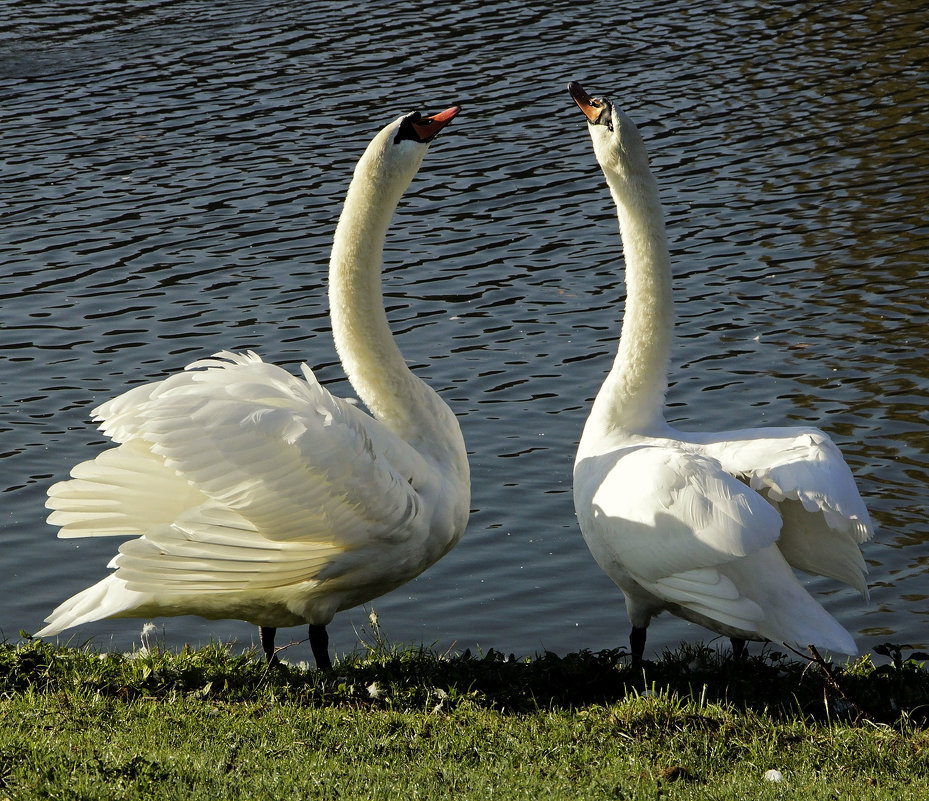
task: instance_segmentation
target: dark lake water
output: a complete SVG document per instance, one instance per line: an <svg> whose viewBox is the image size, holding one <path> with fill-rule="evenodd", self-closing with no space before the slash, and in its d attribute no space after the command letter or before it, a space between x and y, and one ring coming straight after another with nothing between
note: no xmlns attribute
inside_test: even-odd
<svg viewBox="0 0 929 801"><path fill-rule="evenodd" d="M56 603L104 575L116 541L61 541L44 521L45 490L104 445L88 416L93 405L220 349L252 349L295 372L302 360L337 394L350 394L331 343L325 292L329 244L353 164L377 129L404 112L464 108L434 145L393 224L386 252L385 291L391 322L406 358L458 413L471 455L474 511L460 546L417 580L373 604L389 639L461 649L494 648L523 655L625 645L629 629L620 593L595 565L575 525L570 483L575 446L593 396L614 354L624 291L616 216L580 114L564 88L569 79L613 98L640 123L660 183L672 241L678 315L668 418L681 428L710 429L809 423L829 431L846 455L876 522L876 539L867 545L872 603L825 579L808 585L866 649L886 640L929 648L929 415L929 153L927 7L923 2L522 2L401 3L161 0L75 4L11 0L0 20L0 637L35 631ZM238 621L162 620L167 645L256 639L254 628ZM143 621L104 621L74 630L75 641L122 649L137 641ZM649 651L712 635L664 615L650 628ZM360 610L339 614L329 628L337 651L353 649L366 615Z"/></svg>

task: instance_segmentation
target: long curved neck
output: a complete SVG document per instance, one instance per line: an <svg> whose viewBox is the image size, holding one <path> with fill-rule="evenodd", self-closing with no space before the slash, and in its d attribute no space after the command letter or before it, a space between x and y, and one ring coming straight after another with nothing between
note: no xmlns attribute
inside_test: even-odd
<svg viewBox="0 0 929 801"><path fill-rule="evenodd" d="M651 433L666 427L663 411L673 330L673 314L670 260L663 216L656 181L645 168L639 175L624 178L604 171L617 209L624 254L627 293L620 340L614 364L599 392L591 416L600 430L621 429L628 433Z"/></svg>
<svg viewBox="0 0 929 801"><path fill-rule="evenodd" d="M358 163L335 234L329 272L330 315L336 349L351 384L375 418L409 441L425 429L431 429L436 416L450 414L436 394L410 371L393 339L384 308L381 284L381 271L383 244L393 213L415 170L398 172L384 168L375 141Z"/></svg>

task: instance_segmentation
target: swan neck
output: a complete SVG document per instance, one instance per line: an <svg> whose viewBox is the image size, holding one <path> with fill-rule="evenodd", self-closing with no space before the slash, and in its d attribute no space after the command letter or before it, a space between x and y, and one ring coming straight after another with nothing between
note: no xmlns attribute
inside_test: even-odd
<svg viewBox="0 0 929 801"><path fill-rule="evenodd" d="M663 408L667 389L667 376L673 332L673 309L670 260L663 213L656 182L647 167L640 175L620 176L605 171L617 209L625 264L626 298L620 339L615 361L595 403L595 414L609 428L620 428L630 432L645 433L665 427Z"/></svg>
<svg viewBox="0 0 929 801"><path fill-rule="evenodd" d="M392 337L384 307L381 283L382 252L387 230L397 205L412 176L398 175L392 180L381 180L366 154L359 163L348 191L334 238L329 274L330 314L335 345L346 374L355 391L374 416L383 422L398 425L409 416L409 408L420 382L412 375Z"/></svg>
<svg viewBox="0 0 929 801"><path fill-rule="evenodd" d="M443 463L452 462L463 475L467 475L467 459L461 432L454 414L433 390L410 371L392 336L384 307L381 284L382 253L387 230L396 207L420 165L425 148L401 163L387 163L384 150L387 138L383 132L371 144L356 168L335 233L329 273L330 315L335 345L345 372L356 393L376 419L423 454Z"/></svg>

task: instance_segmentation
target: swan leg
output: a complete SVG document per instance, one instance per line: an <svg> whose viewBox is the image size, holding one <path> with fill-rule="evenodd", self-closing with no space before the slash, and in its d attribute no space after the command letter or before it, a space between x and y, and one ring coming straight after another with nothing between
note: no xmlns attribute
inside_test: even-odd
<svg viewBox="0 0 929 801"><path fill-rule="evenodd" d="M633 626L629 638L633 664L637 665L641 663L643 658L647 631L646 627L637 627Z"/></svg>
<svg viewBox="0 0 929 801"><path fill-rule="evenodd" d="M332 663L328 651L329 638L325 625L318 625L310 624L308 634L311 647L316 663L318 669L329 671L332 670Z"/></svg>
<svg viewBox="0 0 929 801"><path fill-rule="evenodd" d="M747 656L747 640L740 638L734 637L730 638L732 647L732 656L733 660L741 660Z"/></svg>
<svg viewBox="0 0 929 801"><path fill-rule="evenodd" d="M276 628L270 627L263 627L259 626L259 639L268 665L277 665L279 661L274 651L274 644L276 632Z"/></svg>

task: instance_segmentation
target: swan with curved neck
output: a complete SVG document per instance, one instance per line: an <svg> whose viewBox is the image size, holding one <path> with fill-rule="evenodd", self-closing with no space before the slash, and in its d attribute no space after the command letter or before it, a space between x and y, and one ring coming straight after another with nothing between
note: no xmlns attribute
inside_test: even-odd
<svg viewBox="0 0 929 801"><path fill-rule="evenodd" d="M768 640L801 647L812 645L848 654L857 652L853 637L801 586L792 568L843 581L867 595L866 568L859 545L872 536L872 526L849 469L836 446L822 431L810 428L775 428L703 433L679 432L664 421L664 404L673 333L671 264L657 184L651 171L644 142L633 121L608 99L591 97L575 82L568 89L587 119L594 151L616 205L624 256L627 291L620 340L615 360L597 395L580 441L574 467L575 506L581 531L597 563L623 591L632 628L630 641L633 658L642 659L647 626L654 615L666 610L733 639L734 652L742 651L745 640Z"/></svg>
<svg viewBox="0 0 929 801"><path fill-rule="evenodd" d="M275 627L309 623L309 639L318 667L331 668L326 627L336 612L373 599L409 581L450 550L464 532L469 512L470 480L465 445L455 416L438 395L409 371L390 332L383 303L380 278L383 244L394 210L418 170L431 140L459 113L457 106L430 117L410 113L389 124L373 139L356 166L335 235L330 265L330 304L334 341L348 378L372 416L326 391L304 364L300 379L252 354L219 353L161 381L137 387L94 410L94 418L118 445L73 468L71 479L51 486L47 503L60 537L129 535L110 564L115 572L56 607L37 636L49 636L76 625L110 617L148 617L192 614L210 618L238 618L258 625L267 659L273 662Z"/></svg>

